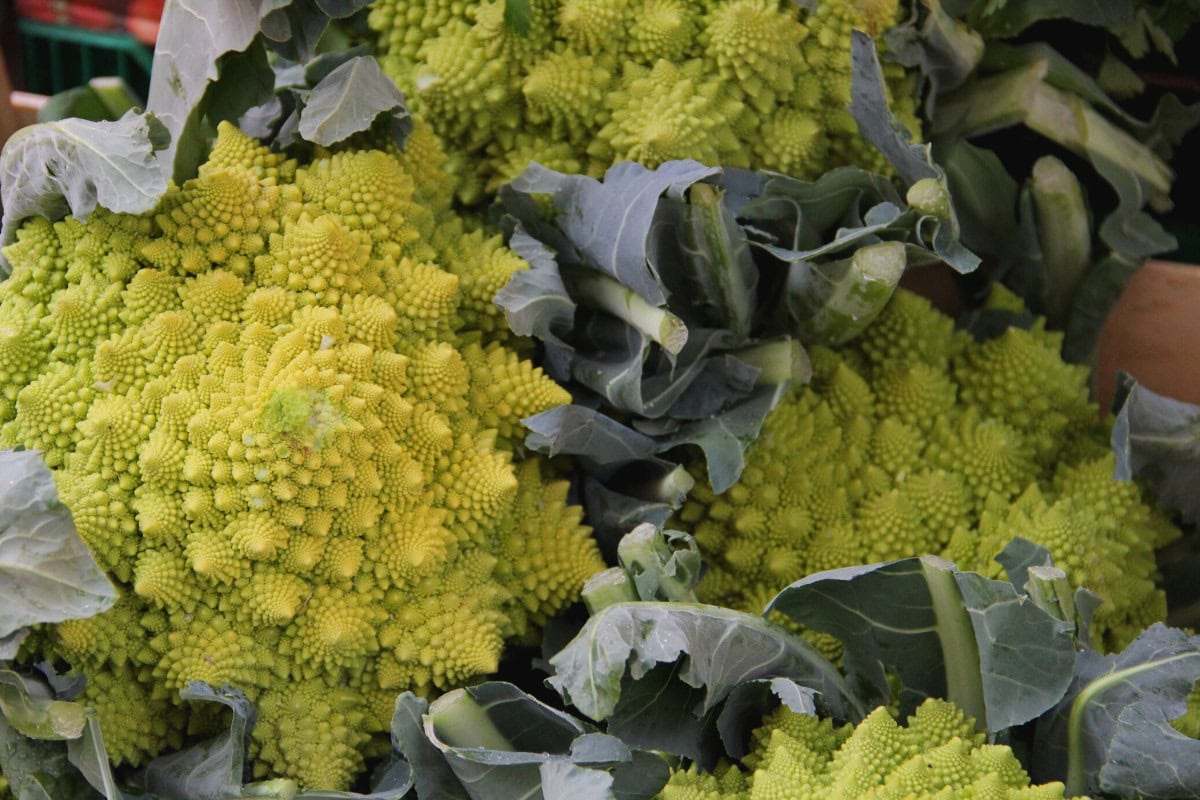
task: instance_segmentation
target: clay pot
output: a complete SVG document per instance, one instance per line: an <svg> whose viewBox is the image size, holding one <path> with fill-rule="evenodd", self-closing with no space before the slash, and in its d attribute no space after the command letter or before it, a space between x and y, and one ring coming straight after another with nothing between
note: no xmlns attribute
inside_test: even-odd
<svg viewBox="0 0 1200 800"><path fill-rule="evenodd" d="M1097 350L1097 398L1102 410L1110 409L1115 386L1115 377L1118 370L1127 372L1152 391L1183 401L1200 404L1200 265L1150 260L1136 272L1114 307L1101 333Z"/></svg>

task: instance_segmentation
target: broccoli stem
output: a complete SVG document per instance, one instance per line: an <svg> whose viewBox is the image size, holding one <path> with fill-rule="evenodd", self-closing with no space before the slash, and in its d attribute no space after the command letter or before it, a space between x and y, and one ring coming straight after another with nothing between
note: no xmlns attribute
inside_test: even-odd
<svg viewBox="0 0 1200 800"><path fill-rule="evenodd" d="M1156 195L1167 196L1174 176L1171 169L1148 148L1132 136L1109 121L1078 95L1054 87L1045 81L1050 63L1043 57L1024 66L984 78L969 87L941 99L940 118L946 121L933 133L935 137L943 134L977 136L1020 123L1078 154L1107 161L1135 173Z"/></svg>
<svg viewBox="0 0 1200 800"><path fill-rule="evenodd" d="M570 287L575 299L604 310L624 321L657 343L670 355L676 355L683 349L688 337L688 329L683 320L668 310L651 305L636 292L604 274L590 270L579 270L570 277Z"/></svg>
<svg viewBox="0 0 1200 800"><path fill-rule="evenodd" d="M1057 567L1043 566L1029 567L1024 590L1034 604L1055 618L1077 625L1077 617L1073 590L1065 572Z"/></svg>
<svg viewBox="0 0 1200 800"><path fill-rule="evenodd" d="M638 597L633 582L623 568L611 567L590 577L585 581L582 591L582 598L590 614L594 616L607 607L620 603L638 601Z"/></svg>
<svg viewBox="0 0 1200 800"><path fill-rule="evenodd" d="M692 242L695 250L688 262L694 278L704 288L703 297L719 309L722 326L730 329L739 338L747 338L752 327L757 273L745 236L733 215L723 204L724 192L709 184L696 183L689 190L688 216L692 224Z"/></svg>
<svg viewBox="0 0 1200 800"><path fill-rule="evenodd" d="M832 262L795 264L789 276L788 295L789 308L802 339L817 343L835 345L845 343L859 334L888 303L907 265L907 255L904 243L889 241L860 247L850 258Z"/></svg>
<svg viewBox="0 0 1200 800"><path fill-rule="evenodd" d="M299 785L292 779L271 779L247 784L242 787L239 797L247 799L252 798L262 798L266 800L294 800L299 794Z"/></svg>
<svg viewBox="0 0 1200 800"><path fill-rule="evenodd" d="M942 649L947 689L947 699L955 703L968 715L974 718L978 730L987 731L987 711L979 665L979 652L974 630L964 604L962 596L954 577L954 564L938 556L926 556L921 559L922 568L929 590L936 621L937 633Z"/></svg>
<svg viewBox="0 0 1200 800"><path fill-rule="evenodd" d="M1057 327L1062 327L1071 308L1074 293L1091 263L1091 223L1080 183L1068 167L1057 157L1046 155L1037 160L1032 169L1029 187L1036 215L1038 239L1046 269L1046 285L1043 299L1048 320Z"/></svg>
<svg viewBox="0 0 1200 800"><path fill-rule="evenodd" d="M453 747L460 748L481 748L498 751L512 751L516 749L512 742L500 732L485 709L479 705L468 689L458 689L440 697L430 705L428 716L439 739Z"/></svg>
<svg viewBox="0 0 1200 800"><path fill-rule="evenodd" d="M756 385L775 385L788 382L805 383L810 382L812 375L812 365L807 353L797 339L784 338L735 351L731 354L741 361L759 369Z"/></svg>
<svg viewBox="0 0 1200 800"><path fill-rule="evenodd" d="M676 551L662 531L652 523L641 523L623 537L618 544L618 560L633 582L636 589L639 583L638 576L644 573L652 573L656 597L641 597L646 591L638 592L640 599L682 602L699 602L693 590L699 578L699 553L691 543L697 569L691 572L676 556Z"/></svg>

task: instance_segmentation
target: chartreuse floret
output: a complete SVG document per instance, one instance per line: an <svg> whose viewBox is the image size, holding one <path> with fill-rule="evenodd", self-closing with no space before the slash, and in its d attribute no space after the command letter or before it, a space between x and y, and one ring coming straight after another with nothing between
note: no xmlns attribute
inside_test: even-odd
<svg viewBox="0 0 1200 800"><path fill-rule="evenodd" d="M878 170L889 169L881 156L862 140L849 113L851 31L864 30L879 40L901 13L896 0L861 0L808 4L777 0L542 0L529 3L528 30L518 31L503 21L504 5L486 0L425 4L399 0L377 0L369 17L384 67L444 142L460 200L475 204L534 161L556 169L598 176L615 161L637 160L653 168L671 159L691 158L710 164L770 169L812 179L836 165L852 163ZM899 65L889 63L883 68L896 113L919 135L912 80Z"/></svg>
<svg viewBox="0 0 1200 800"><path fill-rule="evenodd" d="M779 404L750 448L741 481L719 496L701 481L673 524L693 532L711 569L698 591L704 600L755 611L787 584L812 572L929 553L945 555L963 569L999 576L1000 567L992 558L1018 535L1046 547L1072 580L1104 598L1092 629L1098 646L1117 649L1166 612L1163 593L1155 588L1154 551L1179 535L1179 530L1145 503L1136 484L1114 481L1107 426L1087 398L1086 371L1059 359L1057 342L1042 330L1010 329L997 338L978 344L919 297L901 291L856 344L838 351L813 350L814 381Z"/></svg>
<svg viewBox="0 0 1200 800"><path fill-rule="evenodd" d="M901 727L882 706L857 725L834 726L830 720L793 712L783 706L770 714L753 734L750 753L744 758L745 772L727 763L708 775L692 769L675 771L659 796L660 800L895 800L974 798L993 800L1063 799L1064 784L1055 782L1035 786L1010 747L984 744L984 736L975 731L974 721L949 701L931 698L920 705Z"/></svg>
<svg viewBox="0 0 1200 800"><path fill-rule="evenodd" d="M183 742L205 714L177 699L189 681L235 685L258 705L252 768L256 776L291 777L308 787L345 789L361 769L372 738L386 737L395 696L404 689L430 694L496 671L505 641L534 638L538 626L574 600L585 579L603 567L579 508L567 503L565 482L544 478L538 461L515 460L513 444L523 437L520 419L570 401L569 394L492 334L500 326L485 301L523 262L500 244L449 220L434 240L433 220L400 160L382 151L344 150L300 166L283 161L229 125L222 125L211 162L143 218L97 212L87 222L30 220L5 252L15 271L0 287L0 446L42 450L80 533L121 590L121 600L106 614L47 628L28 640L22 658L60 662L88 678L83 699L97 710L110 754L134 766Z"/></svg>

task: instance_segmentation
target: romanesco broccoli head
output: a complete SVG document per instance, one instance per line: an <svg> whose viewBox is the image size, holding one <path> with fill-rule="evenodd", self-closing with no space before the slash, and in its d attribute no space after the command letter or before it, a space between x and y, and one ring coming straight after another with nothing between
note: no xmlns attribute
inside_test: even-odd
<svg viewBox="0 0 1200 800"><path fill-rule="evenodd" d="M567 392L504 344L489 298L523 262L499 243L450 224L437 234L401 161L377 149L328 153L303 166L284 161L225 124L210 159L197 178L170 192L154 212L138 217L97 211L86 222L31 220L5 252L14 273L0 285L0 446L42 450L84 540L121 589L121 600L105 614L49 627L29 639L22 657L53 660L88 677L82 700L96 708L110 754L131 765L181 743L199 719L177 697L190 680L235 685L257 703L254 771L322 788L345 788L360 769L371 736L386 735L396 694L454 687L495 670L505 641L521 638L574 600L586 577L603 567L579 508L566 503L566 483L543 480L541 465L514 452L523 418L571 400Z"/></svg>
<svg viewBox="0 0 1200 800"><path fill-rule="evenodd" d="M1104 598L1092 628L1097 646L1121 648L1146 625L1165 616L1165 597L1155 586L1154 552L1180 532L1144 501L1136 484L1114 481L1107 425L1088 398L1086 369L1062 362L1055 337L1038 328L1009 330L999 337L978 344L918 296L901 291L859 341L842 351L815 349L813 385L795 391L771 413L749 451L740 483L718 496L701 481L674 523L694 534L711 569L697 590L705 600L757 612L774 593L809 572L930 553L946 555L961 568L999 577L1000 567L993 559L1013 537L1022 536L1046 547L1072 580Z"/></svg>
<svg viewBox="0 0 1200 800"><path fill-rule="evenodd" d="M901 726L884 707L878 708L857 725L834 726L830 720L793 712L782 706L770 714L753 734L750 753L745 758L746 773L725 764L712 773L700 773L694 768L674 771L659 800L757 800L819 797L831 800L903 800L907 798L995 798L999 800L1063 799L1063 783L1031 785L1029 776L1010 747L986 744L972 721L954 703L930 697Z"/></svg>
<svg viewBox="0 0 1200 800"><path fill-rule="evenodd" d="M879 36L896 22L901 9L895 0L859 0L811 5L777 0L533 0L528 31L517 31L503 21L503 4L489 1L416 3L406 0L376 0L369 16L384 67L446 144L460 200L475 204L535 160L552 168L600 176L614 161L635 160L653 168L670 159L692 158L708 164L774 170L810 180L839 164L855 164L879 171L889 170L881 155L862 140L849 113L851 31L857 28ZM919 136L914 77L890 61L883 68L895 112Z"/></svg>

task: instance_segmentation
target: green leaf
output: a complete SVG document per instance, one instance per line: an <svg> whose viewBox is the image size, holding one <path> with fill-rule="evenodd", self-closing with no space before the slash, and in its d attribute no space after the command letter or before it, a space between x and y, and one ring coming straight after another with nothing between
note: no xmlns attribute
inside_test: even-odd
<svg viewBox="0 0 1200 800"><path fill-rule="evenodd" d="M429 701L407 691L398 696L391 725L391 735L393 746L410 764L413 778L419 800L469 800L470 796L460 783L438 749L425 735L423 718L429 708Z"/></svg>
<svg viewBox="0 0 1200 800"><path fill-rule="evenodd" d="M1042 0L1007 0L997 5L998 10L975 20L976 26L987 35L1000 38L1014 36L1038 22L1055 19L1068 19L1092 26L1113 27L1125 24L1133 18L1136 4L1133 0L1059 0L1050 4Z"/></svg>
<svg viewBox="0 0 1200 800"><path fill-rule="evenodd" d="M702 571L701 555L694 539L690 534L672 530L664 531L649 523L643 523L624 536L618 545L618 558L622 568L627 572L636 590L638 600L696 602L694 590L700 579Z"/></svg>
<svg viewBox="0 0 1200 800"><path fill-rule="evenodd" d="M615 800L618 783L622 788L620 796L645 800L654 797L668 778L667 766L658 758L634 760L635 753L619 738L598 732L588 724L542 703L509 683L491 682L449 692L431 703L424 717L424 734L441 755L471 798L516 797L538 797L580 800Z"/></svg>
<svg viewBox="0 0 1200 800"><path fill-rule="evenodd" d="M247 738L256 718L255 708L240 690L227 686L216 688L202 682L192 681L179 693L182 700L215 703L228 707L231 713L229 730L216 737L178 752L154 758L146 768L145 781L148 791L168 797L185 797L189 800L220 800L228 796L229 787L241 787L246 754Z"/></svg>
<svg viewBox="0 0 1200 800"><path fill-rule="evenodd" d="M959 570L943 559L929 556L821 572L791 584L772 600L767 611L780 611L806 627L833 635L844 644L846 669L886 694L888 669L902 679L901 707L906 714L927 697L943 697L958 703L985 730L997 732L1036 718L1060 699L1071 679L1075 648L1073 625L1053 617L1031 603L1009 584Z"/></svg>
<svg viewBox="0 0 1200 800"><path fill-rule="evenodd" d="M305 140L327 147L333 146L355 134L367 130L380 115L390 115L394 123L409 119L403 95L383 72L375 58L367 56L360 56L349 60L334 69L308 93L299 120L299 133Z"/></svg>
<svg viewBox="0 0 1200 800"><path fill-rule="evenodd" d="M29 126L14 132L0 153L0 206L4 207L0 232L0 247L9 244L15 237L17 225L27 217L42 216L54 220L70 214L85 219L97 205L116 212L141 213L152 210L168 186L161 166L164 129L154 115L129 112L115 122L69 119ZM0 255L0 278L8 275L9 267Z"/></svg>
<svg viewBox="0 0 1200 800"><path fill-rule="evenodd" d="M607 721L610 730L646 749L667 750L711 765L721 754L716 724L720 706L740 684L763 679L786 678L819 692L821 707L839 719L859 719L866 711L831 663L806 641L758 616L702 604L636 602L611 605L590 618L578 635L550 660L555 675L547 681L567 701L591 719Z"/></svg>
<svg viewBox="0 0 1200 800"><path fill-rule="evenodd" d="M55 700L45 685L25 677L9 669L0 669L0 713L15 730L25 736L36 739L61 741L81 737L86 723L86 714L84 706L78 703Z"/></svg>
<svg viewBox="0 0 1200 800"><path fill-rule="evenodd" d="M0 636L7 637L30 625L90 617L110 608L116 600L116 591L95 562L91 553L76 531L69 512L58 500L52 475L35 451L0 451L0 568L0 576L10 588L0 613Z"/></svg>
<svg viewBox="0 0 1200 800"><path fill-rule="evenodd" d="M207 146L208 137L214 126L205 122L205 100L210 87L221 75L222 59L226 54L242 52L249 48L259 33L261 16L271 10L272 4L267 0L260 3L237 0L176 0L165 5L156 45L147 107L163 122L172 139L161 157L164 175L179 182L192 176Z"/></svg>
<svg viewBox="0 0 1200 800"><path fill-rule="evenodd" d="M1115 479L1145 481L1152 489L1160 506L1180 513L1183 519L1193 524L1200 523L1200 497L1196 490L1200 483L1200 406L1179 401L1156 393L1137 383L1128 375L1121 373L1115 406L1118 410L1112 433L1112 445L1116 460Z"/></svg>
<svg viewBox="0 0 1200 800"><path fill-rule="evenodd" d="M70 763L75 766L93 788L97 790L107 800L134 800L131 796L118 787L111 770L110 761L103 740L99 722L93 710L89 708L84 728L81 737L67 741L67 752ZM193 800L186 796L183 800Z"/></svg>
<svg viewBox="0 0 1200 800"><path fill-rule="evenodd" d="M97 796L81 775L67 759L66 747L62 742L31 739L20 733L0 714L0 772L9 783L11 795L18 800L64 800L68 798L83 800Z"/></svg>
<svg viewBox="0 0 1200 800"><path fill-rule="evenodd" d="M533 164L510 183L514 190L530 194L551 194L556 208L561 211L557 223L589 267L609 275L634 291L652 305L663 305L667 295L647 259L647 243L659 197L665 193L678 196L696 181L719 173L719 169L686 160L670 162L652 171L634 162L621 162L609 168L602 181L581 175L564 175Z"/></svg>
<svg viewBox="0 0 1200 800"><path fill-rule="evenodd" d="M909 19L889 29L885 34L889 55L904 66L917 67L922 78L930 87L926 94L925 117L931 119L936 111L936 98L940 93L961 85L975 69L983 55L985 45L981 35L947 12L940 0L924 0L913 12Z"/></svg>
<svg viewBox="0 0 1200 800"><path fill-rule="evenodd" d="M1065 780L1068 794L1109 794L1117 796L1155 798L1194 797L1200 792L1200 743L1175 729L1169 724L1188 710L1187 698L1200 675L1200 638L1158 623L1149 627L1120 654L1104 655L1088 650L1079 654L1075 677L1066 696L1039 725L1032 771L1036 780Z"/></svg>

